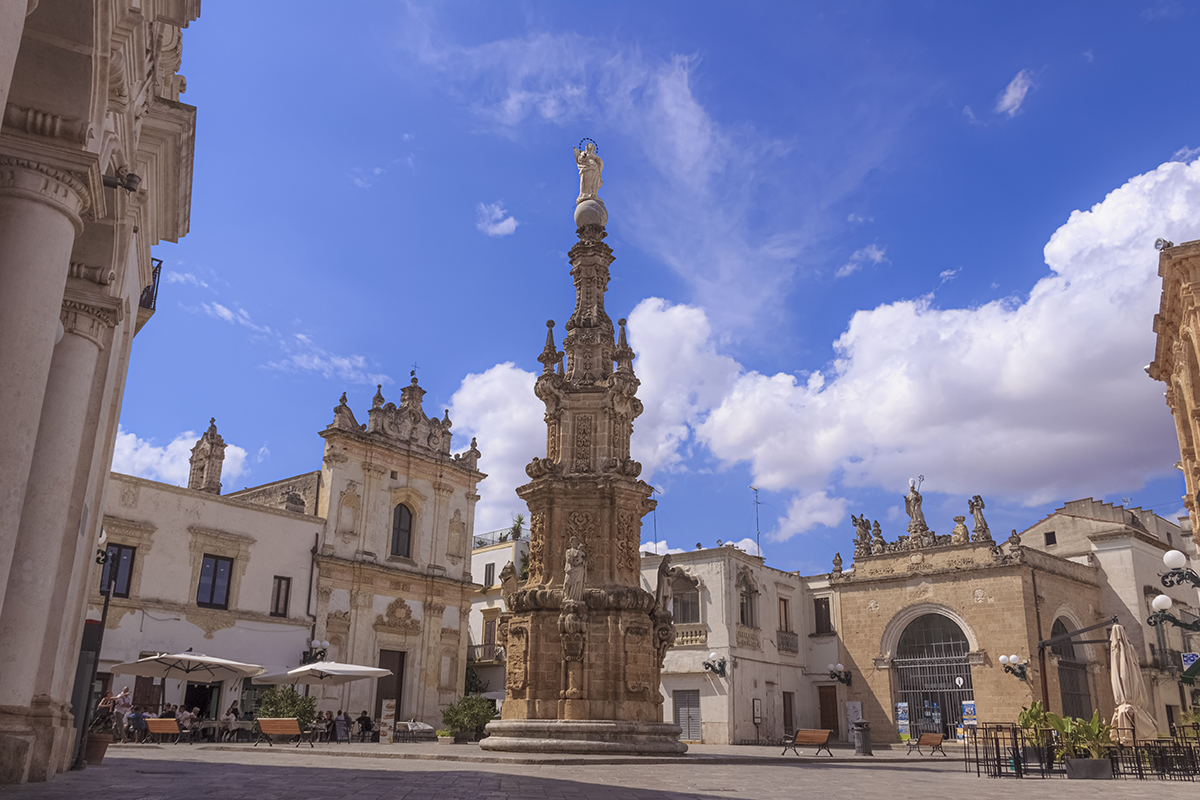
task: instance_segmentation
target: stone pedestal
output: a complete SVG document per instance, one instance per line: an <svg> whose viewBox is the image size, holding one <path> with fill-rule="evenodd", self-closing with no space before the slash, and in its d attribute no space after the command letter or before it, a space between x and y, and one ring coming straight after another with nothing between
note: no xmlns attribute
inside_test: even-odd
<svg viewBox="0 0 1200 800"><path fill-rule="evenodd" d="M648 755L681 755L687 752L687 745L679 741L681 728L673 724L603 720L501 720L490 723L487 728L488 736L479 743L482 750L504 752L523 752Z"/></svg>

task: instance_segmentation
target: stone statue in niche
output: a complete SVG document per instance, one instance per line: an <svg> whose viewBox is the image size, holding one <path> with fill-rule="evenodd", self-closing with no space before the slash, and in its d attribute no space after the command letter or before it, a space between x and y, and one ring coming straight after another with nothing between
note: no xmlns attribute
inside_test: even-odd
<svg viewBox="0 0 1200 800"><path fill-rule="evenodd" d="M589 142L582 153L578 148L574 148L575 158L580 177L580 192L577 202L586 199L598 199L598 192L602 185L602 171L605 164L598 154L594 143Z"/></svg>
<svg viewBox="0 0 1200 800"><path fill-rule="evenodd" d="M975 495L969 502L969 510L974 519L974 529L971 540L975 542L983 542L992 541L992 537L987 523L983 515L983 511L985 506L983 499L980 495Z"/></svg>
<svg viewBox="0 0 1200 800"><path fill-rule="evenodd" d="M582 543L577 540L572 540L566 552L566 561L563 594L564 601L583 601L585 588L587 554Z"/></svg>
<svg viewBox="0 0 1200 800"><path fill-rule="evenodd" d="M915 479L910 479L910 491L905 497L905 510L911 520L907 528L910 535L915 534L919 535L928 530L927 524L921 508L923 499L917 488L917 483Z"/></svg>
<svg viewBox="0 0 1200 800"><path fill-rule="evenodd" d="M511 603L511 597L516 592L519 587L518 575L512 561L509 561L500 572L501 594L506 607L509 611L513 610Z"/></svg>

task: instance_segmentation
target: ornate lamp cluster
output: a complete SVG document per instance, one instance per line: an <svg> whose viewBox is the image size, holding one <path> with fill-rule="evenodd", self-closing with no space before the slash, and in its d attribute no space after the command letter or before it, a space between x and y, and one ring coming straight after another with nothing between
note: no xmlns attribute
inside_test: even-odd
<svg viewBox="0 0 1200 800"><path fill-rule="evenodd" d="M852 681L851 672L845 669L844 664L839 663L828 665L829 677L849 687Z"/></svg>
<svg viewBox="0 0 1200 800"><path fill-rule="evenodd" d="M1000 663L1004 667L1004 671L1017 677L1020 681L1025 682L1028 678L1027 671L1028 659L1022 659L1016 654L1012 655L1001 655L998 659Z"/></svg>
<svg viewBox="0 0 1200 800"><path fill-rule="evenodd" d="M329 641L325 641L314 639L310 642L310 649L301 655L301 665L324 661L327 656L327 652L330 645Z"/></svg>
<svg viewBox="0 0 1200 800"><path fill-rule="evenodd" d="M1189 583L1200 588L1200 576L1193 570L1187 567L1188 558L1182 551L1170 550L1163 557L1163 561L1168 570L1160 574L1160 579L1163 586L1169 588ZM1159 594L1152 602L1153 612L1147 620L1148 625L1155 626L1166 622L1192 632L1200 632L1200 620L1190 623L1179 619L1168 612L1173 606L1173 601L1167 594Z"/></svg>
<svg viewBox="0 0 1200 800"><path fill-rule="evenodd" d="M719 658L718 653L714 652L709 653L709 659L703 662L703 668L707 671L711 671L718 677L726 677L726 669L727 663L725 658Z"/></svg>

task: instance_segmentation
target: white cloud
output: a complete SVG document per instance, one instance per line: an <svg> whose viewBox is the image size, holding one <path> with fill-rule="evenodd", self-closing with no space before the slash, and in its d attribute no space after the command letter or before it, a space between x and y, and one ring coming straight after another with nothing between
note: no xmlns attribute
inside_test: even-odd
<svg viewBox="0 0 1200 800"><path fill-rule="evenodd" d="M370 385L393 383L391 377L386 374L371 371L371 363L362 355L340 355L331 353L317 346L309 336L295 333L290 340L280 337L280 344L287 354L284 358L268 362L266 366L271 369L292 373L315 372L328 379L335 377L348 383Z"/></svg>
<svg viewBox="0 0 1200 800"><path fill-rule="evenodd" d="M969 122L974 123L978 123L977 117L969 105L964 105L962 110L962 114L966 117Z"/></svg>
<svg viewBox="0 0 1200 800"><path fill-rule="evenodd" d="M190 453L200 436L191 430L180 433L167 445L159 446L119 427L112 464L112 471L181 486L186 486L190 469L189 462ZM247 461L247 452L244 448L227 443L222 471L222 482L228 486L233 480L248 474Z"/></svg>
<svg viewBox="0 0 1200 800"><path fill-rule="evenodd" d="M266 442L257 450L256 458L256 462L261 463L270 456L270 451Z"/></svg>
<svg viewBox="0 0 1200 800"><path fill-rule="evenodd" d="M209 288L209 284L192 273L183 273L172 271L168 271L165 276L166 283L187 283L202 288Z"/></svg>
<svg viewBox="0 0 1200 800"><path fill-rule="evenodd" d="M789 504L786 516L778 517L777 526L768 536L768 541L785 541L797 534L803 533L818 526L835 527L845 518L848 502L845 498L830 497L822 490L807 494L796 495Z"/></svg>
<svg viewBox="0 0 1200 800"><path fill-rule="evenodd" d="M1195 148L1191 148L1184 146L1177 150L1172 156L1171 161L1188 163L1200 157L1200 147Z"/></svg>
<svg viewBox="0 0 1200 800"><path fill-rule="evenodd" d="M1006 114L1011 118L1019 112L1028 92L1033 87L1033 73L1027 69L1023 69L1015 76L998 99L994 111L999 114Z"/></svg>
<svg viewBox="0 0 1200 800"><path fill-rule="evenodd" d="M959 269L948 269L940 272L938 285L939 287L949 281L953 280L958 275L961 270Z"/></svg>
<svg viewBox="0 0 1200 800"><path fill-rule="evenodd" d="M1094 63L1095 58L1093 51L1090 49L1081 53L1081 57L1085 60L1086 63Z"/></svg>
<svg viewBox="0 0 1200 800"><path fill-rule="evenodd" d="M505 236L514 233L519 223L513 216L507 214L501 201L489 204L480 203L477 208L477 229L491 237Z"/></svg>
<svg viewBox="0 0 1200 800"><path fill-rule="evenodd" d="M468 441L471 436L478 436L478 447L482 454L478 467L490 477L480 485L481 498L476 510L475 530L484 531L509 526L515 513L527 513L524 503L515 495L514 488L530 481L523 468L535 457L546 456L546 428L543 418L545 406L533 393L535 374L516 367L512 362L505 362L478 374L468 374L450 400L450 412L453 419L469 420L468 425L454 434Z"/></svg>
<svg viewBox="0 0 1200 800"><path fill-rule="evenodd" d="M243 308L239 308L235 311L219 303L202 303L201 307L209 316L229 323L247 328L257 333L279 336L277 332L268 326L259 325L253 322L249 313Z"/></svg>
<svg viewBox="0 0 1200 800"><path fill-rule="evenodd" d="M874 218L869 216L865 216L853 213L848 215L847 221L851 223L856 223L873 222Z"/></svg>
<svg viewBox="0 0 1200 800"><path fill-rule="evenodd" d="M688 286L695 302L709 311L731 338L761 336L766 324L785 317L788 291L802 267L802 256L842 221L831 219L828 209L857 189L865 175L888 158L891 138L923 102L908 98L908 86L881 87L874 101L861 103L855 119L829 122L855 131L853 148L845 136L845 150L814 164L801 158L799 169L821 172L821 180L794 182L782 167L784 157L803 150L807 142L771 140L748 125L724 125L714 120L700 101L694 87L699 59L685 54L654 59L637 47L578 35L538 33L471 46L444 41L431 23L433 11L415 10L405 31L412 54L499 135L517 137L518 127L543 124L612 132L643 156L651 168L638 175L639 184L613 188L620 205L608 194L613 221L636 243L674 271ZM787 194L790 207L804 210L784 219L763 213L764 196Z"/></svg>
<svg viewBox="0 0 1200 800"><path fill-rule="evenodd" d="M744 538L736 542L728 543L736 549L741 550L755 556L762 556L763 554L755 540L750 538Z"/></svg>
<svg viewBox="0 0 1200 800"><path fill-rule="evenodd" d="M676 554L685 552L683 548L670 547L665 539L655 542L651 541L641 543L640 547L640 551L643 555L648 554L662 555L669 554Z"/></svg>
<svg viewBox="0 0 1200 800"><path fill-rule="evenodd" d="M886 248L881 248L874 244L871 244L854 252L846 263L839 268L836 273L837 278L846 277L856 272L868 263L877 265L890 262L886 257Z"/></svg>

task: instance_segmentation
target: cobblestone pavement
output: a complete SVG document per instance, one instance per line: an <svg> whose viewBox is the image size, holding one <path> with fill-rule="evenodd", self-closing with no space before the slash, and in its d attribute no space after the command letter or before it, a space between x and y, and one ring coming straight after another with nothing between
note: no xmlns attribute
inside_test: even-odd
<svg viewBox="0 0 1200 800"><path fill-rule="evenodd" d="M1078 782L1060 779L1015 781L993 780L963 773L963 763L952 759L866 762L800 760L729 764L700 759L668 764L616 765L593 763L570 765L538 763L474 763L370 757L366 751L338 755L280 747L271 750L164 747L115 748L100 766L59 776L50 783L0 788L0 798L59 800L67 798L112 798L116 800L189 800L200 796L235 800L337 800L348 797L357 800L498 800L505 798L552 800L706 800L710 798L841 800L854 796L969 797L973 800L1009 800L1016 792L1024 798L1163 800L1197 797L1197 784L1151 781Z"/></svg>

